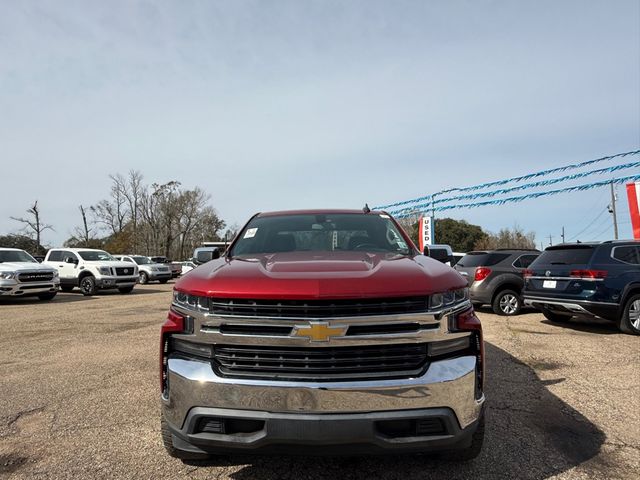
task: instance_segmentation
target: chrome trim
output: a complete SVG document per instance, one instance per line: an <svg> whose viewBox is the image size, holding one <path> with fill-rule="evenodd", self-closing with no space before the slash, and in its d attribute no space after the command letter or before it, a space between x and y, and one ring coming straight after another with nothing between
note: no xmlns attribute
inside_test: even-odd
<svg viewBox="0 0 640 480"><path fill-rule="evenodd" d="M163 410L170 423L181 427L189 411L194 407L214 406L218 408L280 412L334 413L392 411L431 408L447 406L453 410L462 428L467 426L479 418L485 398L475 399L476 356L465 356L433 362L425 373L418 377L403 379L335 382L303 382L237 379L224 378L216 375L209 362L172 358L168 360L168 396L162 398Z"/></svg>
<svg viewBox="0 0 640 480"><path fill-rule="evenodd" d="M523 278L527 279L548 280L557 280L580 281L604 281L604 278L595 278L573 277L554 277L548 276L550 277L544 276L528 276Z"/></svg>
<svg viewBox="0 0 640 480"><path fill-rule="evenodd" d="M617 306L620 304L613 302L602 302L586 300L564 300L556 298L546 297L540 297L528 295L524 295L524 302L530 301L534 301L553 304L564 304L564 303L577 305L584 304L602 305L611 306Z"/></svg>

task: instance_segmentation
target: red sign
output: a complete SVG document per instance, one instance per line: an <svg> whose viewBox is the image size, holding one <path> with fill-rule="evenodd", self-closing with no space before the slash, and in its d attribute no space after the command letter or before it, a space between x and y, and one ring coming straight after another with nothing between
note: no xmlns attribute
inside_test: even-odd
<svg viewBox="0 0 640 480"><path fill-rule="evenodd" d="M633 183L626 184L632 227L634 239L640 239L640 182Z"/></svg>

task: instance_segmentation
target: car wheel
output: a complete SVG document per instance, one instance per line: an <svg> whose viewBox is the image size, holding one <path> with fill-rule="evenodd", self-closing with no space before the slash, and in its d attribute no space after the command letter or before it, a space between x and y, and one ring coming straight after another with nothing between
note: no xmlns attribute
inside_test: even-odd
<svg viewBox="0 0 640 480"><path fill-rule="evenodd" d="M122 287L118 289L120 293L125 294L131 293L134 288L134 286L130 286L128 287Z"/></svg>
<svg viewBox="0 0 640 480"><path fill-rule="evenodd" d="M60 289L62 291L67 293L72 291L74 287L75 286L70 285L66 285L62 286L61 284Z"/></svg>
<svg viewBox="0 0 640 480"><path fill-rule="evenodd" d="M511 316L516 315L520 312L522 303L519 294L512 290L507 289L499 292L495 297L492 303L492 308L495 314L505 316Z"/></svg>
<svg viewBox="0 0 640 480"><path fill-rule="evenodd" d="M84 277L80 281L80 289L83 295L88 296L94 295L96 291L95 278L89 275Z"/></svg>
<svg viewBox="0 0 640 480"><path fill-rule="evenodd" d="M571 317L571 315L564 315L553 312L549 310L542 310L542 314L550 321L556 323L564 323L568 322Z"/></svg>
<svg viewBox="0 0 640 480"><path fill-rule="evenodd" d="M38 295L38 298L41 300L45 301L49 301L53 299L56 296L57 292L46 292L48 293L43 293Z"/></svg>
<svg viewBox="0 0 640 480"><path fill-rule="evenodd" d="M147 284L149 280L148 279L148 274L145 272L140 272L139 275L139 283L145 285L143 284Z"/></svg>
<svg viewBox="0 0 640 480"><path fill-rule="evenodd" d="M626 303L623 311L618 323L618 326L621 331L629 334L640 335L640 294L635 294L630 297Z"/></svg>

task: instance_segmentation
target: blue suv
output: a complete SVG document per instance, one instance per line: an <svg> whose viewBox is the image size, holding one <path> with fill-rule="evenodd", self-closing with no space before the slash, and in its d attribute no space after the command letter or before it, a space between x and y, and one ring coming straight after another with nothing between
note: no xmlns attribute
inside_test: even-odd
<svg viewBox="0 0 640 480"><path fill-rule="evenodd" d="M525 284L523 291L524 303L541 311L546 318L554 322L563 322L574 316L597 317L615 322L621 331L630 334L640 335L640 241L629 240L594 243L563 244L547 248L524 272Z"/></svg>

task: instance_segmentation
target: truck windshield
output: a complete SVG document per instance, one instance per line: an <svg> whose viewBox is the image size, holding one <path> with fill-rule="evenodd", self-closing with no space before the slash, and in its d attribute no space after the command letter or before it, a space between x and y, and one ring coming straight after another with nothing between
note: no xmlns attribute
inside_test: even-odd
<svg viewBox="0 0 640 480"><path fill-rule="evenodd" d="M37 263L37 261L26 252L19 250L15 251L11 250L5 251L0 251L0 263L8 262L29 263Z"/></svg>
<svg viewBox="0 0 640 480"><path fill-rule="evenodd" d="M108 253L104 251L100 251L98 250L94 251L88 250L90 251L80 251L78 252L82 259L86 261L115 261L117 260Z"/></svg>
<svg viewBox="0 0 640 480"><path fill-rule="evenodd" d="M408 255L411 250L405 239L389 216L384 214L328 213L326 214L299 214L257 217L252 220L239 235L239 239L230 252L231 256L284 252L311 251L360 251L390 253Z"/></svg>

